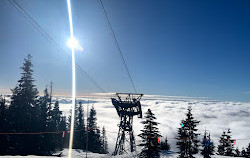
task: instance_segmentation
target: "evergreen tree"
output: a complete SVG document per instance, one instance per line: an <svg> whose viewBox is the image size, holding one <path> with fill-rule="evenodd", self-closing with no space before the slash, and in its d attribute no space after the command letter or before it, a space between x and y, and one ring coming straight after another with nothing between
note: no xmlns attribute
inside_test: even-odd
<svg viewBox="0 0 250 158"><path fill-rule="evenodd" d="M62 116L61 119L60 124L59 131L64 131L64 133L67 129L67 127L66 116Z"/></svg>
<svg viewBox="0 0 250 158"><path fill-rule="evenodd" d="M167 135L164 141L160 143L161 147L161 150L165 150L169 151L170 149L170 144L169 146L168 142Z"/></svg>
<svg viewBox="0 0 250 158"><path fill-rule="evenodd" d="M70 130L71 126L71 119L72 109L70 109L70 113L68 117L67 126L67 130ZM77 109L78 105L76 100L75 103L75 116L74 121L75 125L74 123L74 128L76 127L77 119L76 121L77 116L76 118L78 111L77 112L78 107Z"/></svg>
<svg viewBox="0 0 250 158"><path fill-rule="evenodd" d="M219 141L218 150L217 149L218 153L216 154L220 155L224 155L225 154L226 146L226 138L227 136L225 131L223 131L222 136L221 136Z"/></svg>
<svg viewBox="0 0 250 158"><path fill-rule="evenodd" d="M73 143L73 148L76 149L83 149L80 147L81 143L78 139L80 135L78 130L81 130L79 126L78 118L79 116L78 117L79 110L78 105L76 100L75 104L76 102L75 107L75 111L74 126L74 130L77 130L77 132L74 132ZM67 126L67 130L70 131L71 125L71 119L72 109L70 109L70 114L68 118ZM67 145L70 142L66 142ZM69 135L66 136L69 137ZM67 138L65 139L70 139L68 138Z"/></svg>
<svg viewBox="0 0 250 158"><path fill-rule="evenodd" d="M97 121L96 116L96 111L93 106L90 111L90 112L88 120L88 130L87 128L88 136L88 150L93 152L98 153L100 152L100 131L97 126L96 119Z"/></svg>
<svg viewBox="0 0 250 158"><path fill-rule="evenodd" d="M67 126L67 130L70 130L71 124L71 117L72 109L70 109L70 113L68 117Z"/></svg>
<svg viewBox="0 0 250 158"><path fill-rule="evenodd" d="M231 139L231 132L229 128L226 135L225 147L226 151L225 149L225 156L233 156L234 146L233 147L234 141L235 140Z"/></svg>
<svg viewBox="0 0 250 158"><path fill-rule="evenodd" d="M66 140L67 136L66 137L67 133L67 131L66 133L67 127L66 116L62 116L61 119L60 124L59 131L62 131L62 133L61 133L63 138L62 139L61 147L60 148L62 149L66 147L66 142L67 138ZM64 138L63 136L64 134Z"/></svg>
<svg viewBox="0 0 250 158"><path fill-rule="evenodd" d="M8 128L8 124L7 117L8 116L7 111L7 107L5 103L5 99L0 96L0 128L1 126L0 130L0 133L7 133ZM3 155L8 154L7 149L8 151L8 146L7 135L0 135L0 155Z"/></svg>
<svg viewBox="0 0 250 158"><path fill-rule="evenodd" d="M49 112L49 100L50 102L47 86L44 91L44 96L39 98L39 114L41 114L37 116L39 120L40 124L40 131L43 132L45 131L48 132L50 131L49 126L48 127L50 121ZM43 155L50 155L52 149L51 138L51 134L43 134L39 136L41 136L40 145L40 154Z"/></svg>
<svg viewBox="0 0 250 158"><path fill-rule="evenodd" d="M143 146L142 151L140 155L140 157L146 157L148 158L159 157L160 149L160 144L158 140L161 136L157 127L159 123L155 121L157 119L149 108L145 116L145 121L140 122L144 125L144 129L140 131L143 132L137 136L142 137L142 143L138 145L141 146Z"/></svg>
<svg viewBox="0 0 250 158"><path fill-rule="evenodd" d="M79 131L75 133L74 140L74 148L81 149L85 149L86 145L86 140L85 142L86 138L85 126L84 117L84 111L82 106L82 102L80 102L79 105L76 106L76 111L75 115L76 113L75 126L75 130Z"/></svg>
<svg viewBox="0 0 250 158"><path fill-rule="evenodd" d="M52 108L52 101L53 87L53 82L51 80L50 84L50 88L49 99L49 110L53 109Z"/></svg>
<svg viewBox="0 0 250 158"><path fill-rule="evenodd" d="M6 128L7 118L7 107L5 103L5 99L0 96L0 128L1 126L0 130L2 134L4 132Z"/></svg>
<svg viewBox="0 0 250 158"><path fill-rule="evenodd" d="M61 119L62 111L60 111L59 107L59 103L57 100L54 105L54 107L52 111L50 111L51 113L52 122L53 126L57 132L59 130Z"/></svg>
<svg viewBox="0 0 250 158"><path fill-rule="evenodd" d="M11 103L9 109L9 119L11 127L11 132L25 133L30 132L39 132L39 122L37 119L39 112L37 104L38 91L34 84L32 65L31 59L31 55L27 55L29 56L24 60L24 64L21 68L23 72L21 74L21 78L18 82L19 84L12 90ZM15 154L27 155L28 154L35 154L39 150L37 145L36 145L38 141L40 136L36 135L12 135L10 141L12 142L11 149L13 149L12 153Z"/></svg>
<svg viewBox="0 0 250 158"><path fill-rule="evenodd" d="M44 91L44 96L39 99L39 104L40 116L39 114L40 121L40 125L41 131L47 131L47 128L49 116L48 117L49 111L49 96L47 86Z"/></svg>
<svg viewBox="0 0 250 158"><path fill-rule="evenodd" d="M250 143L249 143L247 148L246 149L246 157L250 158Z"/></svg>
<svg viewBox="0 0 250 158"><path fill-rule="evenodd" d="M70 131L71 125L71 117L72 109L70 109L69 115L66 122L66 130L69 131ZM64 138L65 142L66 143L64 143L66 147L69 147L69 140L70 132L66 132L65 135L65 140Z"/></svg>
<svg viewBox="0 0 250 158"><path fill-rule="evenodd" d="M92 152L101 153L101 131L99 126L96 127L98 128L94 131L96 132L95 137L95 143L96 141L94 148L95 150Z"/></svg>
<svg viewBox="0 0 250 158"><path fill-rule="evenodd" d="M59 107L59 103L57 100L54 105L54 106L53 110L50 111L51 117L50 130L53 131L59 131L60 127L62 111L60 111ZM61 133L55 133L57 134L52 134L52 140L53 146L53 150L58 151L58 150L62 150L62 137Z"/></svg>
<svg viewBox="0 0 250 158"><path fill-rule="evenodd" d="M244 157L246 157L247 153L246 155L246 151L243 146L241 153L241 156Z"/></svg>
<svg viewBox="0 0 250 158"><path fill-rule="evenodd" d="M67 131L70 131L71 128L71 119L72 109L70 109L70 113L67 120L68 120L66 123L66 127ZM69 140L70 132L69 133L65 133L65 144L67 148L69 145ZM76 139L73 139L73 149L74 147L74 140ZM75 115L77 112L75 107L75 109ZM76 119L75 122L76 124Z"/></svg>
<svg viewBox="0 0 250 158"><path fill-rule="evenodd" d="M180 140L176 143L180 151L178 152L180 153L179 157L184 158L193 158L193 154L199 153L198 152L198 142L197 138L199 134L196 133L197 130L196 127L200 121L195 121L191 112L192 110L190 105L188 108L188 113L185 115L187 116L186 120L182 120L181 125L183 126L178 129L178 135L177 139Z"/></svg>
<svg viewBox="0 0 250 158"><path fill-rule="evenodd" d="M211 158L211 155L214 155L214 146L212 140L211 142L210 134L207 134L206 130L204 133L203 141L202 142L202 146L203 150L202 148L201 153L204 157L205 158Z"/></svg>
<svg viewBox="0 0 250 158"><path fill-rule="evenodd" d="M101 154L105 154L109 153L108 150L108 146L106 132L105 127L103 127L101 136L100 141L101 139L101 147L100 152Z"/></svg>
<svg viewBox="0 0 250 158"><path fill-rule="evenodd" d="M235 151L234 157L240 157L241 155L241 154L238 147L237 147Z"/></svg>

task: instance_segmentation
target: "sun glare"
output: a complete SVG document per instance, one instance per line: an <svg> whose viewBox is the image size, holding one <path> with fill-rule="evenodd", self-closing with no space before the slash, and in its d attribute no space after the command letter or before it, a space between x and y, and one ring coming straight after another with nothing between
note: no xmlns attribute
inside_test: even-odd
<svg viewBox="0 0 250 158"><path fill-rule="evenodd" d="M78 41L73 37L71 37L68 41L68 45L72 50L72 48L75 49L82 51L83 51L83 48L80 46Z"/></svg>

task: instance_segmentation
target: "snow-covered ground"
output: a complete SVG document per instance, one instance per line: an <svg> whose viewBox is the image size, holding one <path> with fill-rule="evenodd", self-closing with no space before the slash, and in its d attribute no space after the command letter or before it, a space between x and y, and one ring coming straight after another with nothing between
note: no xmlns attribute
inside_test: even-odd
<svg viewBox="0 0 250 158"><path fill-rule="evenodd" d="M87 155L88 158L134 158L133 154L123 155L115 156L111 156L111 154L100 154L88 152ZM39 156L30 155L26 156L0 156L0 158L51 158L51 156ZM86 156L86 152L81 150L77 150L73 149L72 154L72 158L82 158ZM169 154L163 154L162 152L161 157L162 158L177 158L178 156L179 155L175 153ZM62 153L61 157L65 158L68 157L68 149L64 149L62 152ZM223 156L213 155L212 158L227 158L229 157ZM194 156L198 158L202 157L202 155L197 154Z"/></svg>
<svg viewBox="0 0 250 158"><path fill-rule="evenodd" d="M30 155L28 156L0 156L0 158L28 158L26 157L31 158L44 158L49 157L51 158L51 156L36 156ZM86 153L84 151L80 150L73 150L72 153L72 158L81 158L85 157ZM87 155L88 158L106 158L111 156L104 154L99 154L88 152ZM62 152L61 158L62 157L68 157L68 149L64 149Z"/></svg>
<svg viewBox="0 0 250 158"><path fill-rule="evenodd" d="M250 120L250 103L240 102L220 101L204 100L205 98L172 97L162 96L144 96L141 101L142 105L143 115L149 107L157 118L158 122L160 123L159 128L161 135L165 137L167 135L171 146L171 150L175 152L177 151L176 146L176 139L174 139L177 135L177 130L180 126L180 120L185 119L185 115L188 105L191 105L193 109L194 118L201 121L198 127L200 134L203 134L205 129L209 130L212 139L217 146L218 140L223 130L230 128L232 133L232 138L237 140L235 147L239 147L240 151L242 147L246 147L249 142L250 144L250 128L249 124ZM83 102L85 113L86 115L86 107L88 100L90 107L94 106L97 112L97 122L99 127L105 126L107 133L110 154L114 151L118 129L117 125L120 121L115 109L112 104L109 97L96 96L80 97L77 99ZM56 97L54 98L60 102L60 108L67 117L71 106L71 102L70 98L64 97ZM141 123L142 119L134 117L134 132L136 136L136 144L139 144L140 140L138 135L143 127ZM176 154L168 155L168 157L176 157L177 153ZM110 157L108 154L103 157ZM99 158L104 155L98 155ZM200 158L200 155L195 156ZM200 137L202 140L202 135Z"/></svg>

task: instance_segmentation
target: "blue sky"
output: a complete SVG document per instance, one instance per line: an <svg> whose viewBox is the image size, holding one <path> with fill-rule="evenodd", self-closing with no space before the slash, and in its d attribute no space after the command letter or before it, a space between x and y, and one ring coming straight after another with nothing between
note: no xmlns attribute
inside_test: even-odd
<svg viewBox="0 0 250 158"><path fill-rule="evenodd" d="M212 99L242 101L250 101L250 0L228 0L190 1L182 0L178 1L158 0L102 0L104 4L136 87L139 93L177 96L206 97ZM29 52L33 57L36 83L40 91L52 80L55 84L55 94L71 94L71 65L60 51L56 48L19 13L12 7L8 1L0 1L0 17L1 21L0 28L0 88L3 94L9 89L14 87L20 77L20 67L23 63L23 59ZM85 50L76 54L76 59L79 65L107 92L134 92L116 48L110 32L97 0L72 0L74 35ZM70 35L69 29L66 0L33 0L16 0L56 41L70 56L70 50L66 44ZM100 92L83 76L77 71L77 82L78 94Z"/></svg>

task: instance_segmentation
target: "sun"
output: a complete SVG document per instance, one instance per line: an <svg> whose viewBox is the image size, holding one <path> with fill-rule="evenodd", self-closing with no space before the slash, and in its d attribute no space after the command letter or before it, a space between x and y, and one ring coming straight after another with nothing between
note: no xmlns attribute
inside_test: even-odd
<svg viewBox="0 0 250 158"><path fill-rule="evenodd" d="M80 46L78 41L73 37L69 38L69 39L67 43L68 45L71 49L76 49L80 51L83 51L83 48Z"/></svg>

